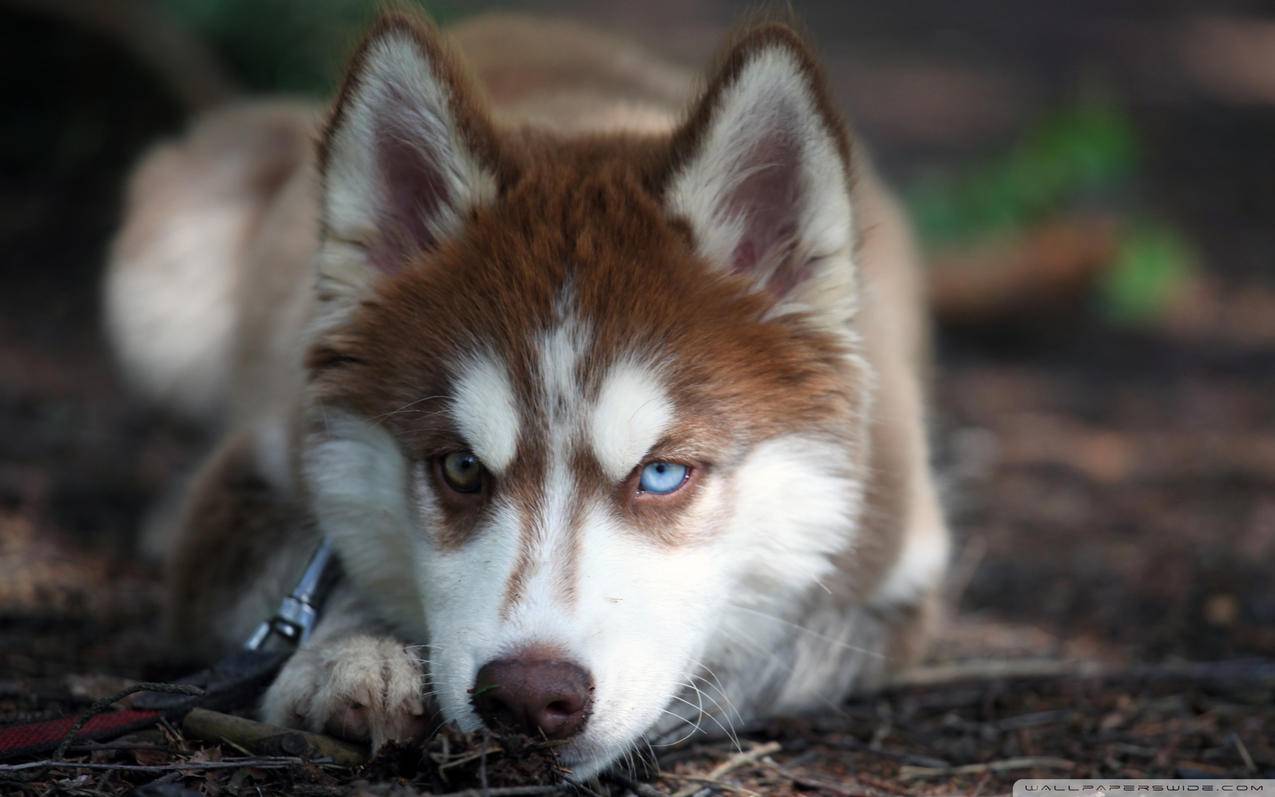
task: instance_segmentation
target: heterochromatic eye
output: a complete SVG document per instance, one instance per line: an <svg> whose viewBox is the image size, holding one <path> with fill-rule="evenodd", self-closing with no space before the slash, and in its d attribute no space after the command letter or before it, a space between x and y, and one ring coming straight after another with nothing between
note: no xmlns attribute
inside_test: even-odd
<svg viewBox="0 0 1275 797"><path fill-rule="evenodd" d="M665 495L675 492L686 482L689 474L689 468L684 465L661 461L655 461L645 465L641 471L639 483L639 492L660 495Z"/></svg>
<svg viewBox="0 0 1275 797"><path fill-rule="evenodd" d="M467 451L459 451L446 455L441 462L440 469L444 480L451 489L461 493L477 493L482 487L485 473L485 469L474 453Z"/></svg>

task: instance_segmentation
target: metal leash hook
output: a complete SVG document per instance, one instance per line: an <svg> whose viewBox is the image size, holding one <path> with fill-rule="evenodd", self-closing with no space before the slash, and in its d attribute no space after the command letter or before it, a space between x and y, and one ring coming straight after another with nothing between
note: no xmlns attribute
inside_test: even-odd
<svg viewBox="0 0 1275 797"><path fill-rule="evenodd" d="M310 637L319 618L319 611L338 570L331 543L324 537L311 557L302 575L290 594L283 599L275 615L261 623L245 643L244 648L249 651L260 651L273 636L279 637L293 647L300 645Z"/></svg>

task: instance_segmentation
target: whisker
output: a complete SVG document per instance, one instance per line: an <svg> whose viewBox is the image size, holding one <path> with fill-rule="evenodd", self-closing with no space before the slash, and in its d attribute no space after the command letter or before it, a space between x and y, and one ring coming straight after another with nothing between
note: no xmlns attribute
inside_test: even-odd
<svg viewBox="0 0 1275 797"><path fill-rule="evenodd" d="M715 723L718 727L737 748L740 748L740 744L736 735L722 723L721 719L717 716L717 712L710 711L706 712L701 707L701 717L706 716ZM707 697L716 707L718 712L722 711L720 704L710 695L696 687L694 688L698 694L701 704L704 697Z"/></svg>
<svg viewBox="0 0 1275 797"><path fill-rule="evenodd" d="M698 722L693 722L687 718L675 712L670 711L667 709L661 709L662 712L671 716L692 728L689 732L677 740L666 744L658 744L654 746L663 747L671 747L682 743L696 735L701 729ZM695 705L683 700L689 707Z"/></svg>
<svg viewBox="0 0 1275 797"><path fill-rule="evenodd" d="M417 405L427 401L446 398L447 396L437 395L423 397L410 402L396 409L374 417L372 420L376 421L385 419L404 412ZM439 414L444 411L438 411Z"/></svg>
<svg viewBox="0 0 1275 797"><path fill-rule="evenodd" d="M889 658L879 651L852 645L841 640L836 639L780 617L734 603L729 603L731 607L737 610L747 612L778 623L810 635L815 638L850 651L882 659Z"/></svg>

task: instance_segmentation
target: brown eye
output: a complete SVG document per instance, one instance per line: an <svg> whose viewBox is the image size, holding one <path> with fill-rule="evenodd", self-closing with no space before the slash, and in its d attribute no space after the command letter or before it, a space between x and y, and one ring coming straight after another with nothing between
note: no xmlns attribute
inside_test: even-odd
<svg viewBox="0 0 1275 797"><path fill-rule="evenodd" d="M472 452L466 451L450 453L442 458L439 467L443 479L448 487L460 493L478 493L482 488L486 471L479 460Z"/></svg>

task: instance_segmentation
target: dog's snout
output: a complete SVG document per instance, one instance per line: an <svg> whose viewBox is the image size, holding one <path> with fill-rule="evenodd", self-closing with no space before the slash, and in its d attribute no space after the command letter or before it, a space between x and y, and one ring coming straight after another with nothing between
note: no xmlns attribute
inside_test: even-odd
<svg viewBox="0 0 1275 797"><path fill-rule="evenodd" d="M564 739L579 733L584 727L592 703L593 681L589 673L577 664L566 660L541 660L523 657L490 661L479 670L476 678L472 701L480 717L493 730L511 730L552 739Z"/></svg>

